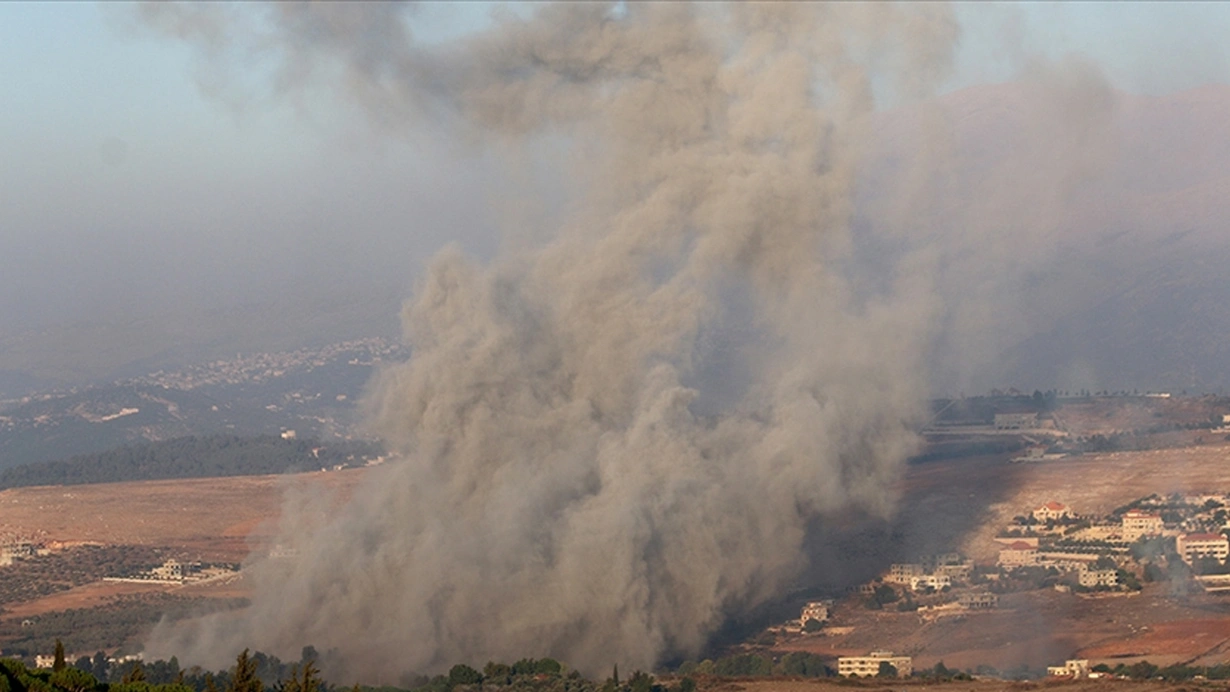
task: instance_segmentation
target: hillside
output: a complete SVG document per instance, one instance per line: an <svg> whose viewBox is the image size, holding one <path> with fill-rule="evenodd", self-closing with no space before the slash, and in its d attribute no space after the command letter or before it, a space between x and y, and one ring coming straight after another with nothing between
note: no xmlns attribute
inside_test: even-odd
<svg viewBox="0 0 1230 692"><path fill-rule="evenodd" d="M226 434L238 436L275 435L292 429L299 436L339 441L353 436L356 419L354 404L376 367L386 359L405 358L404 349L383 339L370 339L286 352L248 354L176 370L164 370L108 384L36 394L0 404L0 470L26 464L102 452L119 446L194 436Z"/></svg>
<svg viewBox="0 0 1230 692"><path fill-rule="evenodd" d="M261 475L313 470L360 467L380 457L381 452L377 444L358 441L323 442L313 439L288 439L270 435L245 438L227 435L202 437L191 436L158 442L122 446L105 452L75 456L67 459L32 463L0 471L0 489L31 486L92 484L150 480Z"/></svg>

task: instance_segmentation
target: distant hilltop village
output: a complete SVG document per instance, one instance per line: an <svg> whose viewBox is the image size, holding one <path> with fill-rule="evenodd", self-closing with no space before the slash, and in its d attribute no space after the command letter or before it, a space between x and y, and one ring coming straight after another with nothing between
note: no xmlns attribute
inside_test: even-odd
<svg viewBox="0 0 1230 692"><path fill-rule="evenodd" d="M298 372L304 372L327 365L341 356L351 354L347 364L370 366L386 360L405 357L406 348L393 340L374 337L337 343L319 348L270 353L260 353L247 355L237 354L234 360L220 360L175 371L160 371L128 381L128 383L160 386L168 389L189 390L207 386L246 384L257 384Z"/></svg>

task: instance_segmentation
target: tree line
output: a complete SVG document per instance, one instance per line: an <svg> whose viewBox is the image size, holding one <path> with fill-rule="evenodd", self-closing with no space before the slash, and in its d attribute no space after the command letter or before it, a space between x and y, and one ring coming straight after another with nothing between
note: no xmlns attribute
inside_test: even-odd
<svg viewBox="0 0 1230 692"><path fill-rule="evenodd" d="M365 441L322 442L314 439L287 439L271 435L244 437L227 435L181 437L163 441L126 445L105 452L80 455L61 460L32 463L0 471L0 489L40 485L72 485L127 481L275 474L340 466L360 466L382 454L381 448L376 443Z"/></svg>

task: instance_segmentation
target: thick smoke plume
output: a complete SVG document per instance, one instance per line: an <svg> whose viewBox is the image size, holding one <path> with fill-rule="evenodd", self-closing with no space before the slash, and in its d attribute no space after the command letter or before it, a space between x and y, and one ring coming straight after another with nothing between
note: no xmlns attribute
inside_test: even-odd
<svg viewBox="0 0 1230 692"><path fill-rule="evenodd" d="M888 512L893 482L911 449L926 386L921 360L935 308L926 281L899 281L875 300L855 300L843 279L856 163L865 151L876 94L921 95L947 71L956 25L946 9L937 5L783 4L696 6L675 3L575 4L546 6L527 19L511 18L461 46L415 47L400 11L389 5L272 5L257 45L278 47L286 59L281 85L329 78L392 129L445 118L473 142L569 153L560 159L572 192L561 223L481 264L446 248L429 267L402 315L412 358L379 374L367 402L371 425L401 457L376 470L341 512L321 519L306 501L288 508L281 539L297 556L250 566L257 587L252 607L241 614L158 632L149 648L216 665L246 646L289 655L305 644L339 651L353 675L390 680L406 670L434 671L453 663L552 655L587 673L650 666L666 657L698 653L718 626L787 590L802 564L800 549L809 520L852 508ZM151 11L158 26L218 43L238 34L217 30L220 9L158 6Z"/></svg>

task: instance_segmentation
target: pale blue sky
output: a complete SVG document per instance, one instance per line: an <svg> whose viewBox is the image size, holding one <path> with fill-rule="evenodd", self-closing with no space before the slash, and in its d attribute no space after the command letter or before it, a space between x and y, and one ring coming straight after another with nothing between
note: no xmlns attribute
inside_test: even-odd
<svg viewBox="0 0 1230 692"><path fill-rule="evenodd" d="M473 198L482 193L483 172L432 142L377 139L354 112L322 98L305 110L289 100L256 99L237 109L202 93L201 82L210 79L190 45L152 32L134 19L131 5L81 2L4 2L0 4L0 196L0 270L7 288L0 296L0 335L31 326L101 315L118 305L135 311L173 309L192 301L221 302L297 284L327 265L330 275L370 279L409 283L413 267L449 239L479 243L489 229ZM1101 64L1114 85L1127 91L1161 93L1229 79L1225 40L1230 34L1230 3L1100 3L960 4L963 35L953 87L1010 79L1025 58L1079 52ZM419 40L442 41L483 24L490 7L476 3L426 4L415 22Z"/></svg>

